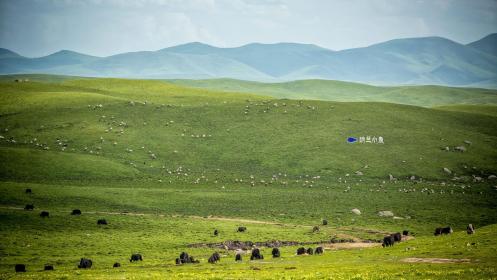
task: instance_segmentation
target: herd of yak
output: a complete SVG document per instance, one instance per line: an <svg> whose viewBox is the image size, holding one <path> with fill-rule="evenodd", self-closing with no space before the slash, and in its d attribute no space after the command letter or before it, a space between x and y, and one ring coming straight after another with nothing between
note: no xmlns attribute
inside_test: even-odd
<svg viewBox="0 0 497 280"><path fill-rule="evenodd" d="M382 247L389 247L402 240L402 236L408 236L410 231L404 230L402 234L399 232L388 235L383 238ZM315 249L301 247L296 250L296 255L304 255L323 254L324 250L322 246ZM175 262L178 265L190 263L200 263L191 256L189 256L186 252L182 252ZM450 234L453 232L451 227L447 227L443 228L435 228L434 236ZM253 248L251 252L250 260L258 260L265 259L258 248ZM83 269L91 268L93 263L91 259L81 258L78 268ZM208 258L208 263L215 263L221 260L221 256L217 251ZM26 268L25 264L15 264L15 272L26 272ZM138 261L142 261L143 259L141 254L132 254L130 258L130 262ZM279 258L281 255L279 248L273 248L271 253L272 253L273 258ZM472 224L467 225L467 234L474 234L475 230ZM242 252L237 252L235 256L235 261L242 261ZM83 213L78 209L73 209L70 215L80 215ZM107 225L107 221L104 219L99 219L97 222L98 225ZM40 217L49 217L49 212L41 210ZM27 210L34 210L34 204L27 204L24 209ZM53 265L45 265L44 270L54 270ZM241 226L236 230L239 232L246 232L246 227ZM114 268L121 267L120 263L117 262L113 264ZM32 193L32 189L27 189L24 191L28 194ZM216 228L213 235L218 236L219 232Z"/></svg>

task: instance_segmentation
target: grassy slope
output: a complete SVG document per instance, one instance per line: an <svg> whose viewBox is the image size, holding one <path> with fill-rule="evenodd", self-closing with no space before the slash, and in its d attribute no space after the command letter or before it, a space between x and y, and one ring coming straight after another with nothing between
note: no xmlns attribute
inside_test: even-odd
<svg viewBox="0 0 497 280"><path fill-rule="evenodd" d="M457 88L437 86L412 86L380 87L348 82L325 80L308 80L294 81L282 83L263 83L244 81L229 79L212 79L208 80L171 80L169 81L177 84L216 90L258 93L272 96L276 98L307 99L349 102L365 101L384 102L430 107L454 104L497 104L497 91L493 90L470 88Z"/></svg>
<svg viewBox="0 0 497 280"><path fill-rule="evenodd" d="M303 241L328 239L336 235L350 235L374 239L382 236L363 230L396 231L407 228L421 237L419 245L427 241L434 227L448 224L461 231L470 222L480 226L496 223L496 193L488 182L472 184L470 175L486 176L497 171L496 116L380 103L347 103L281 100L237 93L232 94L186 88L157 81L135 81L111 79L68 80L59 84L2 82L0 104L1 165L0 207L19 207L32 202L38 207L34 214L1 208L2 236L9 238L1 250L0 271L11 271L14 262L32 263L38 269L44 262L54 262L61 270L52 275L72 277L74 264L83 255L93 257L100 269L82 273L88 277L122 277L104 268L117 259L123 262L132 251L142 251L151 262L144 264L152 277L171 272L188 274L193 272L192 268L170 266L172 260L188 243L213 240L209 235L214 227L230 233L222 240L238 238L232 231L240 222L201 220L189 218L161 218L153 216L115 216L108 214L90 214L81 217L82 223L65 218L71 209L80 208L85 212L129 212L172 215L222 216L284 222L293 225L284 230L276 226L251 224L245 240L291 239ZM255 264L210 266L203 264L193 269L206 277L223 275L226 271L270 278L287 273L284 267L297 266L301 275L320 277L316 273L332 273L349 278L381 263L384 271L394 278L396 271L409 267L410 275L428 278L440 273L448 277L469 276L457 267L475 267L481 277L496 273L485 265L496 261L484 250L469 256L485 260L478 265L411 266L397 263L385 264L386 257L398 258L404 254L401 246L386 255L381 250L332 253L321 262L291 259L282 263L261 264L265 269L258 273L249 269ZM346 144L346 136L383 135L386 145ZM473 142L466 153L444 152L440 147L462 145L465 139ZM323 218L330 219L330 226L317 235L308 234L311 227ZM94 221L103 215L112 222L108 230L94 228ZM392 210L396 215L410 219L397 220L376 216L379 210ZM461 181L451 181L441 168L448 167L462 177ZM54 218L42 222L36 215L40 209L50 210ZM128 276L143 272L138 265L122 269ZM351 260L338 271L330 265L345 258ZM205 259L212 250L187 249ZM443 255L458 254L458 246L443 250ZM400 180L396 183L382 182L392 173ZM349 211L357 206L364 213L357 217ZM65 152L56 141L57 137L68 144ZM23 189L32 187L34 196L23 195ZM36 231L40 240L27 243ZM424 181L406 179L412 175L421 176ZM494 228L489 226L486 237L495 233ZM42 150L36 143L48 145L49 150ZM353 175L359 169L365 176ZM6 142L12 136L17 143ZM424 255L437 255L435 250ZM152 160L149 151L158 157ZM261 180L272 183L267 186Z"/></svg>

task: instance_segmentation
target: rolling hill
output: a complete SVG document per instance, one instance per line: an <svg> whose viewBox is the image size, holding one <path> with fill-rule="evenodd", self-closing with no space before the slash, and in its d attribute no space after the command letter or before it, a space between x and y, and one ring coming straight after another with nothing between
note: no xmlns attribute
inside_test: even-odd
<svg viewBox="0 0 497 280"><path fill-rule="evenodd" d="M306 79L326 79L358 82L382 85L425 84L487 87L497 87L497 57L494 46L496 35L492 34L475 42L465 45L444 38L434 37L397 39L361 48L333 51L310 44L285 43L267 44L254 43L232 48L220 48L196 42L162 49L157 51L144 51L119 54L107 57L95 57L64 50L42 58L27 58L5 49L0 49L0 74L34 73L85 76L168 79L192 79L225 78L260 81L282 81Z"/></svg>
<svg viewBox="0 0 497 280"><path fill-rule="evenodd" d="M496 249L497 197L493 175L497 173L497 115L494 105L462 105L432 108L376 102L341 102L283 99L266 95L198 88L155 80L102 79L37 75L18 83L10 77L0 77L0 230L3 239L0 248L0 278L47 279L61 278L96 279L146 278L157 279L251 279L324 279L330 274L339 279L397 279L404 277L416 279L480 279L495 278ZM265 256L265 260L250 260L250 250L243 251L243 261L234 261L236 250L223 246L234 241L255 242ZM392 247L382 248L380 241L387 234L409 229L409 235ZM384 143L348 143L347 137L383 136ZM181 252L187 252L201 263L176 265L175 260ZM295 255L301 246L308 248L325 247L324 255ZM344 91L375 90L356 84L332 82ZM433 236L434 227L451 226L455 232L447 236ZM93 259L92 269L76 269L82 257ZM276 243L281 251L281 258L271 258L271 245ZM215 264L206 262L213 252L221 253L221 261ZM131 263L128 257L134 253L143 254L143 261ZM14 273L14 264L26 264L27 273ZM468 235L464 230L469 222L476 226L476 234ZM55 271L43 271L45 264L55 265ZM34 211L22 210L26 204L34 204ZM51 213L48 219L39 216L41 210ZM82 215L71 215L72 209L81 209ZM106 219L108 225L97 225L97 219ZM379 215L384 210L392 211L392 216ZM238 226L246 226L247 232L237 232ZM258 93L271 85L261 84ZM464 153L454 148L464 146ZM352 211L360 208L360 216Z"/></svg>

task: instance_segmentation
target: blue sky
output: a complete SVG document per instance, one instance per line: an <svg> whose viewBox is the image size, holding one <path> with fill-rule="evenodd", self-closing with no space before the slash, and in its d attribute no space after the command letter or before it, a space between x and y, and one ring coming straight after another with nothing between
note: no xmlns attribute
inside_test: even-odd
<svg viewBox="0 0 497 280"><path fill-rule="evenodd" d="M105 56L123 52L160 49L166 47L194 41L198 41L221 47L232 47L254 42L270 43L279 42L289 42L310 43L335 50L365 46L396 38L434 36L441 36L463 43L468 43L491 33L497 32L497 0L327 0L125 0L0 0L0 46L30 57L46 55L62 49L67 49L99 56Z"/></svg>

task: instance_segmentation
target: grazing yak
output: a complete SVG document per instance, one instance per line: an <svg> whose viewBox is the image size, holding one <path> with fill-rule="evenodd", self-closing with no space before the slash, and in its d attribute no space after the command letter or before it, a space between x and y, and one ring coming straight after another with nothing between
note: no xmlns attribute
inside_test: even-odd
<svg viewBox="0 0 497 280"><path fill-rule="evenodd" d="M242 261L242 257L240 253L238 253L237 255L236 253L235 260L236 261Z"/></svg>
<svg viewBox="0 0 497 280"><path fill-rule="evenodd" d="M247 228L243 226L239 226L241 227L238 227L237 232L244 232L248 229Z"/></svg>
<svg viewBox="0 0 497 280"><path fill-rule="evenodd" d="M280 252L279 248L273 248L272 250L272 254L273 258L279 258L280 256Z"/></svg>
<svg viewBox="0 0 497 280"><path fill-rule="evenodd" d="M214 236L218 236L219 232L216 228L214 231Z"/></svg>
<svg viewBox="0 0 497 280"><path fill-rule="evenodd" d="M216 262L220 261L220 254L217 252L216 252L212 254L210 258L209 256L208 262L212 264L216 263Z"/></svg>
<svg viewBox="0 0 497 280"><path fill-rule="evenodd" d="M81 210L77 209L73 209L75 210L72 210L71 215L81 215L81 213L82 215Z"/></svg>
<svg viewBox="0 0 497 280"><path fill-rule="evenodd" d="M402 233L403 236L408 236L409 235L409 231L408 230L404 230Z"/></svg>
<svg viewBox="0 0 497 280"><path fill-rule="evenodd" d="M100 219L97 221L97 225L107 225L108 224L106 220L104 219Z"/></svg>
<svg viewBox="0 0 497 280"><path fill-rule="evenodd" d="M449 226L450 227L440 228L436 228L435 231L434 235L437 236L443 234L451 234L453 231L451 227Z"/></svg>
<svg viewBox="0 0 497 280"><path fill-rule="evenodd" d="M34 210L34 205L32 204L27 204L26 206L25 204L24 210Z"/></svg>
<svg viewBox="0 0 497 280"><path fill-rule="evenodd" d="M186 252L182 252L179 257L179 258L176 259L176 264L193 263L199 263L199 261L194 259L193 257L188 255Z"/></svg>
<svg viewBox="0 0 497 280"><path fill-rule="evenodd" d="M385 247L389 247L394 245L395 241L393 236L391 235L387 236L385 236L383 240L382 246Z"/></svg>
<svg viewBox="0 0 497 280"><path fill-rule="evenodd" d="M318 232L319 232L320 229L319 226L314 226L312 230L313 233Z"/></svg>
<svg viewBox="0 0 497 280"><path fill-rule="evenodd" d="M83 269L88 269L92 267L92 261L91 259L81 258L79 263L78 268Z"/></svg>
<svg viewBox="0 0 497 280"><path fill-rule="evenodd" d="M113 264L113 268L116 268L121 267L121 264L118 262L117 262Z"/></svg>
<svg viewBox="0 0 497 280"><path fill-rule="evenodd" d="M53 265L45 265L44 268L45 271L51 270L55 270L54 269Z"/></svg>
<svg viewBox="0 0 497 280"><path fill-rule="evenodd" d="M472 224L469 224L467 227L467 234L474 234L475 230Z"/></svg>
<svg viewBox="0 0 497 280"><path fill-rule="evenodd" d="M28 187L25 191L26 194L32 194L32 190L29 188Z"/></svg>
<svg viewBox="0 0 497 280"><path fill-rule="evenodd" d="M308 248L306 251L307 254L309 255L313 255L314 253L314 252L313 248Z"/></svg>
<svg viewBox="0 0 497 280"><path fill-rule="evenodd" d="M251 260L257 260L264 259L264 257L263 256L258 248L254 248L251 253L250 261Z"/></svg>
<svg viewBox="0 0 497 280"><path fill-rule="evenodd" d="M26 272L26 268L24 264L16 264L15 267L15 271L18 272Z"/></svg>
<svg viewBox="0 0 497 280"><path fill-rule="evenodd" d="M140 254L132 254L130 258L130 262L138 261L142 261L143 259L142 260L142 255Z"/></svg>
<svg viewBox="0 0 497 280"><path fill-rule="evenodd" d="M322 220L322 225L324 226L328 225L328 221L325 219Z"/></svg>
<svg viewBox="0 0 497 280"><path fill-rule="evenodd" d="M400 242L402 238L401 234L397 232L398 233L391 234L391 235L394 239L395 242Z"/></svg>
<svg viewBox="0 0 497 280"><path fill-rule="evenodd" d="M324 250L323 247L317 247L315 250L315 254L323 254Z"/></svg>
<svg viewBox="0 0 497 280"><path fill-rule="evenodd" d="M49 217L49 212L45 211L43 211L40 213L40 217L45 218L45 217Z"/></svg>
<svg viewBox="0 0 497 280"><path fill-rule="evenodd" d="M303 247L301 247L297 249L297 255L304 255L306 253L306 249Z"/></svg>

